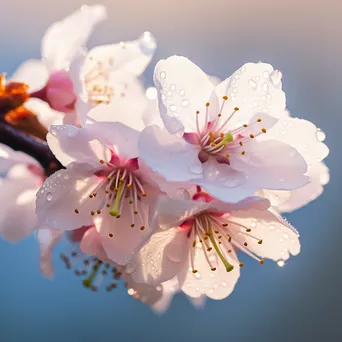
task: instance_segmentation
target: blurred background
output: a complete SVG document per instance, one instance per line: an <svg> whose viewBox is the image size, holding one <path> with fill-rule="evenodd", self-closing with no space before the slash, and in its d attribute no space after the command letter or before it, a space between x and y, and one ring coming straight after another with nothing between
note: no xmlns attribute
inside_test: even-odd
<svg viewBox="0 0 342 342"><path fill-rule="evenodd" d="M0 240L0 341L73 342L132 341L136 340L161 341L182 341L189 337L199 342L217 338L233 342L248 341L259 342L342 341L342 273L341 268L342 252L341 205L342 179L341 143L342 111L342 2L337 0L257 0L170 0L127 0L123 1L103 0L109 11L109 20L100 25L90 41L90 45L134 39L147 30L155 34L160 47L146 74L145 85L150 85L154 65L157 60L175 54L187 56L209 74L224 78L247 61L267 61L283 72L283 87L287 95L287 103L292 115L311 120L327 134L326 143L332 151L326 161L331 171L331 180L320 198L306 207L286 216L301 233L302 252L282 268L270 262L261 267L254 262L248 262L233 294L224 301L209 301L204 310L196 311L183 296L177 296L166 314L158 317L147 307L131 298L123 286L111 293L92 293L81 286L80 279L65 269L56 252L56 270L53 282L43 278L39 271L37 242L33 236L15 245ZM1 44L0 70L11 74L21 62L31 57L40 58L40 41L47 27L84 3L91 4L97 2L76 0L40 1L12 0L0 3L0 40Z"/></svg>

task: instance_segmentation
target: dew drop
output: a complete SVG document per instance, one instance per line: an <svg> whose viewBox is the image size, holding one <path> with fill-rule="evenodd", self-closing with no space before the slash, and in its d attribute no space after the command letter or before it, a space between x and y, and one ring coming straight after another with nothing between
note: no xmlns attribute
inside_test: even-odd
<svg viewBox="0 0 342 342"><path fill-rule="evenodd" d="M318 141L323 142L325 140L326 136L326 134L319 128L317 128L316 135L316 136L318 140Z"/></svg>
<svg viewBox="0 0 342 342"><path fill-rule="evenodd" d="M227 282L223 281L222 280L221 284L223 287L227 287L228 286Z"/></svg>
<svg viewBox="0 0 342 342"><path fill-rule="evenodd" d="M263 85L263 90L266 92L268 92L269 89L268 84L266 81Z"/></svg>
<svg viewBox="0 0 342 342"><path fill-rule="evenodd" d="M182 106L186 107L189 106L190 102L189 100L184 100L181 102Z"/></svg>
<svg viewBox="0 0 342 342"><path fill-rule="evenodd" d="M152 55L156 49L156 41L153 35L149 32L144 32L140 38L140 48L142 52L146 55Z"/></svg>
<svg viewBox="0 0 342 342"><path fill-rule="evenodd" d="M67 173L64 177L65 181L66 180L70 179L70 177Z"/></svg>
<svg viewBox="0 0 342 342"><path fill-rule="evenodd" d="M179 92L180 95L183 96L185 95L185 90L183 89L182 88Z"/></svg>
<svg viewBox="0 0 342 342"><path fill-rule="evenodd" d="M194 276L196 279L200 279L201 278L201 274L198 272L194 274Z"/></svg>
<svg viewBox="0 0 342 342"><path fill-rule="evenodd" d="M273 231L274 229L275 231L275 226L273 225L269 225L269 230Z"/></svg>
<svg viewBox="0 0 342 342"><path fill-rule="evenodd" d="M223 184L224 187L231 188L235 187L240 185L241 183L240 179L236 178L229 178L231 179L227 179Z"/></svg>
<svg viewBox="0 0 342 342"><path fill-rule="evenodd" d="M46 195L47 202L48 200L49 202L52 200L52 196L51 192L48 192Z"/></svg>
<svg viewBox="0 0 342 342"><path fill-rule="evenodd" d="M172 112L176 112L178 108L176 105L172 104L171 106L170 104L170 109Z"/></svg>
<svg viewBox="0 0 342 342"><path fill-rule="evenodd" d="M40 193L42 194L46 191L44 189L41 189Z"/></svg>
<svg viewBox="0 0 342 342"><path fill-rule="evenodd" d="M274 85L274 86L278 86L281 85L282 73L278 70L274 70L270 75L272 81Z"/></svg>
<svg viewBox="0 0 342 342"><path fill-rule="evenodd" d="M203 170L202 167L201 163L197 162L199 163L195 163L189 166L189 171L194 174L201 174Z"/></svg>
<svg viewBox="0 0 342 342"><path fill-rule="evenodd" d="M165 72L161 72L160 75L161 79L165 79L166 77L166 73Z"/></svg>
<svg viewBox="0 0 342 342"><path fill-rule="evenodd" d="M171 86L170 84L170 89L174 91L175 89L176 91L176 85L172 84Z"/></svg>
<svg viewBox="0 0 342 342"><path fill-rule="evenodd" d="M283 260L279 260L277 263L278 266L280 267L284 267L285 266L285 262Z"/></svg>
<svg viewBox="0 0 342 342"><path fill-rule="evenodd" d="M268 78L269 76L269 74L266 70L263 74L264 79L265 78Z"/></svg>
<svg viewBox="0 0 342 342"><path fill-rule="evenodd" d="M250 79L248 82L249 86L253 89L256 89L257 88L257 84L254 80Z"/></svg>

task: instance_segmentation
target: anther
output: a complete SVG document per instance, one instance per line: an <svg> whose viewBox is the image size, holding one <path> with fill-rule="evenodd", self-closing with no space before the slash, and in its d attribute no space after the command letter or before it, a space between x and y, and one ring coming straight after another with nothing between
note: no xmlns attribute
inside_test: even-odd
<svg viewBox="0 0 342 342"><path fill-rule="evenodd" d="M196 111L197 116L200 112L201 111Z"/></svg>
<svg viewBox="0 0 342 342"><path fill-rule="evenodd" d="M246 242L245 241L244 246L248 246L248 243Z"/></svg>
<svg viewBox="0 0 342 342"><path fill-rule="evenodd" d="M246 232L251 232L251 230L252 229L248 228L247 227Z"/></svg>
<svg viewBox="0 0 342 342"><path fill-rule="evenodd" d="M137 209L136 211L135 209L134 214L137 215L138 213Z"/></svg>
<svg viewBox="0 0 342 342"><path fill-rule="evenodd" d="M264 264L264 260L262 258L259 262L260 264Z"/></svg>
<svg viewBox="0 0 342 342"><path fill-rule="evenodd" d="M239 265L240 267L244 267L244 263L242 261Z"/></svg>
<svg viewBox="0 0 342 342"><path fill-rule="evenodd" d="M103 161L102 159L98 161L102 164L104 164L104 160Z"/></svg>
<svg viewBox="0 0 342 342"><path fill-rule="evenodd" d="M133 204L133 200L129 200L129 204Z"/></svg>
<svg viewBox="0 0 342 342"><path fill-rule="evenodd" d="M194 240L192 246L195 247L196 245L196 240Z"/></svg>
<svg viewBox="0 0 342 342"><path fill-rule="evenodd" d="M264 134L265 133L267 132L265 128L261 128L263 129L261 130Z"/></svg>
<svg viewBox="0 0 342 342"><path fill-rule="evenodd" d="M95 214L95 212L93 211L91 211L91 215L94 216Z"/></svg>
<svg viewBox="0 0 342 342"><path fill-rule="evenodd" d="M252 134L250 134L250 138L253 139L254 137L254 135Z"/></svg>
<svg viewBox="0 0 342 342"><path fill-rule="evenodd" d="M243 146L243 142L241 140L239 143L240 146Z"/></svg>
<svg viewBox="0 0 342 342"><path fill-rule="evenodd" d="M97 210L97 214L101 214L101 210Z"/></svg>
<svg viewBox="0 0 342 342"><path fill-rule="evenodd" d="M228 100L228 96L223 96L223 100L227 101Z"/></svg>
<svg viewBox="0 0 342 342"><path fill-rule="evenodd" d="M145 228L145 226L141 226L140 229L142 232Z"/></svg>
<svg viewBox="0 0 342 342"><path fill-rule="evenodd" d="M226 158L230 158L230 154L226 154L225 156Z"/></svg>
<svg viewBox="0 0 342 342"><path fill-rule="evenodd" d="M207 250L209 253L212 249L212 247L208 247Z"/></svg>
<svg viewBox="0 0 342 342"><path fill-rule="evenodd" d="M236 107L235 106L234 111L239 111L239 109L240 108Z"/></svg>
<svg viewBox="0 0 342 342"><path fill-rule="evenodd" d="M111 204L106 204L106 208L107 206L109 209L110 205Z"/></svg>
<svg viewBox="0 0 342 342"><path fill-rule="evenodd" d="M217 268L213 267L212 266L211 271L216 271L216 269Z"/></svg>
<svg viewBox="0 0 342 342"><path fill-rule="evenodd" d="M110 233L107 235L111 238L114 236L112 235L114 234Z"/></svg>
<svg viewBox="0 0 342 342"><path fill-rule="evenodd" d="M243 127L246 128L249 126L247 124L243 124Z"/></svg>
<svg viewBox="0 0 342 342"><path fill-rule="evenodd" d="M227 227L228 225L228 223L223 223L222 225L223 227Z"/></svg>
<svg viewBox="0 0 342 342"><path fill-rule="evenodd" d="M218 113L218 117L221 117L223 115L219 114Z"/></svg>
<svg viewBox="0 0 342 342"><path fill-rule="evenodd" d="M76 209L73 211L77 214L80 212L78 211L80 210Z"/></svg>
<svg viewBox="0 0 342 342"><path fill-rule="evenodd" d="M194 273L194 274L198 272L198 271L194 269L193 268L192 273Z"/></svg>
<svg viewBox="0 0 342 342"><path fill-rule="evenodd" d="M259 119L258 117L257 122L261 122L262 121L260 117Z"/></svg>
<svg viewBox="0 0 342 342"><path fill-rule="evenodd" d="M258 244L262 244L263 242L263 240L259 240L258 243Z"/></svg>
<svg viewBox="0 0 342 342"><path fill-rule="evenodd" d="M127 183L126 188L130 189L132 186L132 184L128 184Z"/></svg>
<svg viewBox="0 0 342 342"><path fill-rule="evenodd" d="M89 194L89 198L92 198L95 197L91 194L90 196Z"/></svg>
<svg viewBox="0 0 342 342"><path fill-rule="evenodd" d="M229 248L228 253L231 253L233 251L230 249Z"/></svg>
<svg viewBox="0 0 342 342"><path fill-rule="evenodd" d="M130 226L132 229L135 225L136 224L131 224Z"/></svg>
<svg viewBox="0 0 342 342"><path fill-rule="evenodd" d="M210 103L208 101L206 104L206 107L209 107L210 105Z"/></svg>
<svg viewBox="0 0 342 342"><path fill-rule="evenodd" d="M247 152L243 151L242 150L241 155L245 155L245 153Z"/></svg>
<svg viewBox="0 0 342 342"><path fill-rule="evenodd" d="M108 194L110 192L107 190L105 190L105 193Z"/></svg>

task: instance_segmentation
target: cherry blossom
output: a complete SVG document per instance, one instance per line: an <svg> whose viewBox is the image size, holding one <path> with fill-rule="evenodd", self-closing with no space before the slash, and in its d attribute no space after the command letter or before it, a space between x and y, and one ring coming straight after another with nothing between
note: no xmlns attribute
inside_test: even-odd
<svg viewBox="0 0 342 342"><path fill-rule="evenodd" d="M72 81L69 74L69 69L73 60L80 55L84 54L86 42L97 24L105 19L107 15L105 7L101 5L96 5L92 6L84 5L78 10L72 13L64 19L53 24L48 28L42 40L41 47L42 60L29 60L22 64L12 77L12 79L23 82L29 85L31 92L31 97L36 97L47 102L54 109L63 112L73 112L76 98Z"/></svg>
<svg viewBox="0 0 342 342"><path fill-rule="evenodd" d="M281 73L265 63L250 63L237 70L232 76L215 87L206 74L186 58L174 56L159 62L155 68L154 79L158 90L160 114L166 129L153 125L148 126L141 135L140 144L141 157L153 170L159 172L169 181L189 181L203 186L210 194L224 201L236 202L252 194L259 188L283 190L291 190L299 188L308 183L307 164L301 154L289 143L298 137L294 135L282 138L272 132L274 126L288 116L285 103L285 95L281 88ZM267 139L268 133L272 138Z"/></svg>
<svg viewBox="0 0 342 342"><path fill-rule="evenodd" d="M199 191L193 195L192 200L161 198L157 205L151 223L155 231L149 241L141 250L138 257L134 259L127 269L135 280L140 282L159 283L177 277L182 290L189 296L197 298L205 295L214 299L221 299L227 297L233 290L240 274L240 269L244 264L238 260L236 251L240 250L259 262L264 263L264 257L275 261L286 260L292 255L298 255L300 248L297 231L284 219L268 210L270 204L268 200L256 197L252 197L235 204L224 203L214 199L206 193Z"/></svg>
<svg viewBox="0 0 342 342"><path fill-rule="evenodd" d="M164 181L152 172L139 158L138 143L140 132L145 126L137 113L130 111L129 101L124 98L120 98L110 105L99 105L89 112L89 122L83 129L70 125L51 126L47 139L51 150L66 169L58 171L48 178L37 194L36 211L41 223L56 229L72 230L93 224L95 218L101 218L99 230L102 240L102 244L109 259L119 264L125 264L129 262L134 253L151 233L151 229L148 223L148 212L155 201L156 195L160 193L159 185ZM105 120L109 116L116 122L97 122L101 118Z"/></svg>

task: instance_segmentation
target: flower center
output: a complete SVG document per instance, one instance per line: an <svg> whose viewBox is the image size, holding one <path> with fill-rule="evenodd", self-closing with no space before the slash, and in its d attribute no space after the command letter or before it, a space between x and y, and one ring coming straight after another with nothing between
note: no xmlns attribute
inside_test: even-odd
<svg viewBox="0 0 342 342"><path fill-rule="evenodd" d="M216 267L212 264L210 256L211 253L215 253L224 266L227 272L233 271L234 267L228 260L228 255L233 252L234 248L241 250L253 258L259 261L259 263L263 264L265 260L260 259L248 250L248 244L243 237L249 237L256 241L259 245L264 242L251 234L252 230L249 228L239 223L232 221L230 215L217 213L217 212L204 211L189 219L182 223L180 227L189 231L188 236L192 241L192 248L190 254L192 272L197 273L194 256L197 246L201 249L209 266L212 271L216 271ZM244 266L244 264L240 262L240 267Z"/></svg>
<svg viewBox="0 0 342 342"><path fill-rule="evenodd" d="M91 211L92 216L102 214L103 209L111 216L119 219L124 211L128 205L131 218L131 228L135 227L135 218L139 217L139 222L144 222L139 207L143 198L147 196L139 176L135 172L138 167L136 165L132 167L132 164L137 164L136 160L132 160L127 163L127 166L116 166L110 162L106 164L107 168L100 171L96 174L103 179L99 184L89 195L89 199L101 197L101 206ZM79 209L74 209L76 214L80 213ZM100 164L105 164L104 160L100 160ZM141 226L139 230L144 230L145 226Z"/></svg>
<svg viewBox="0 0 342 342"><path fill-rule="evenodd" d="M246 152L243 147L245 143L266 132L265 127L255 134L247 134L246 129L262 122L262 118L259 118L254 122L248 125L244 124L232 130L227 129L229 123L239 110L239 108L235 107L232 113L224 120L221 113L222 113L229 96L223 96L223 101L216 117L213 121L209 121L209 114L210 102L206 103L206 112L203 114L199 111L196 112L196 133L184 133L184 139L189 143L198 145L202 148L199 154L199 159L202 163L207 161L210 156L215 156L219 162L229 163L229 159L232 153L239 153L244 156ZM204 126L201 127L199 118L200 114L205 116L204 120Z"/></svg>
<svg viewBox="0 0 342 342"><path fill-rule="evenodd" d="M110 57L106 60L99 61L99 60L94 61L94 57L89 57L89 62L92 65L84 75L84 82L86 91L88 95L88 101L94 106L102 103L109 104L116 93L110 81L110 75L114 67L114 58ZM124 85L122 91L118 93L121 96L125 96L125 90L127 89L127 85Z"/></svg>

